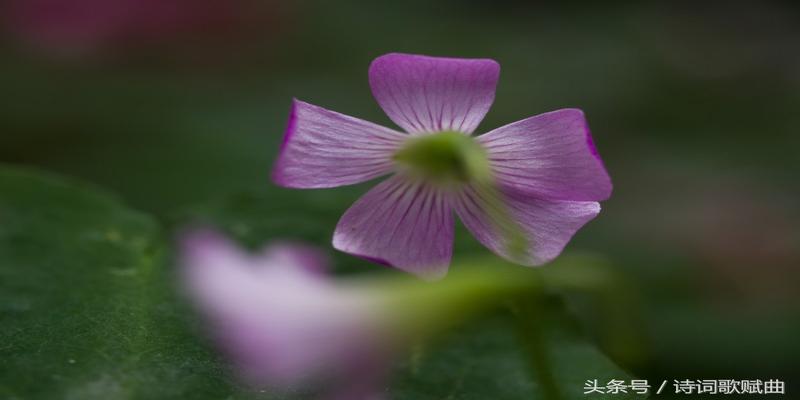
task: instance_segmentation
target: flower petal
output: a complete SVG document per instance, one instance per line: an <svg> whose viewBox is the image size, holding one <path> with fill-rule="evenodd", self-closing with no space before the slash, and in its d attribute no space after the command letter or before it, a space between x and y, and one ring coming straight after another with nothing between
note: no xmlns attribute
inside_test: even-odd
<svg viewBox="0 0 800 400"><path fill-rule="evenodd" d="M211 325L216 340L233 362L244 381L253 386L302 387L317 378L328 377L345 380L348 374L362 374L362 363L382 353L383 339L376 332L378 321L374 319L376 298L367 293L343 289L317 271L320 255L313 250L297 245L273 245L264 249L259 255L248 254L223 237L211 231L194 231L182 239L182 273L187 293Z"/></svg>
<svg viewBox="0 0 800 400"><path fill-rule="evenodd" d="M292 108L282 147L272 174L273 181L280 186L295 188L326 188L359 183L389 173L392 168L392 155L407 137L407 135L378 125L303 102L295 99Z"/></svg>
<svg viewBox="0 0 800 400"><path fill-rule="evenodd" d="M372 189L347 210L338 223L334 234L333 245L336 249L376 262L397 268L431 280L443 277L451 260L454 223L450 207L443 194L435 187L411 180L401 175L395 175Z"/></svg>
<svg viewBox="0 0 800 400"><path fill-rule="evenodd" d="M606 199L611 195L612 185L609 176L595 147L583 111L576 109L563 109L528 118L496 129L477 138L488 152L495 176L501 186L511 188L543 199L556 200L597 201Z"/></svg>
<svg viewBox="0 0 800 400"><path fill-rule="evenodd" d="M373 94L379 104L393 121L410 133L449 131L472 133L488 111L494 99L500 68L498 63L490 59L467 59L445 58L392 53L379 57L372 62L369 71L369 79Z"/></svg>
<svg viewBox="0 0 800 400"><path fill-rule="evenodd" d="M454 201L454 208L464 224L480 242L495 253L511 261L530 266L540 265L548 262L558 256L571 238L583 225L595 217L600 212L600 205L596 202L570 201L552 201L536 199L518 192L509 192L504 194L503 198L508 211L521 230L526 240L526 245L520 254L511 254L506 238L501 235L495 221L490 218L486 208L490 200L484 199L473 187L466 187Z"/></svg>

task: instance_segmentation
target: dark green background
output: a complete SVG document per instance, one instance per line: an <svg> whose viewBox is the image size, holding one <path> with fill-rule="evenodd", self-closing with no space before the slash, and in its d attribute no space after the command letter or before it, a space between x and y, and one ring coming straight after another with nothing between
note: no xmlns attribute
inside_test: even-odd
<svg viewBox="0 0 800 400"><path fill-rule="evenodd" d="M281 139L292 97L392 127L371 96L366 74L370 60L387 52L494 58L503 66L495 103L478 132L561 107L579 107L586 111L596 142L614 181L614 193L599 217L579 233L566 251L602 254L636 293L631 319L640 320L647 345L645 359L630 360L608 348L615 360L637 375L655 380L695 378L782 379L797 387L800 353L800 215L799 154L800 136L800 9L789 2L728 2L700 4L592 2L557 5L512 1L410 1L398 2L310 1L262 4L263 22L222 39L204 33L104 45L77 57L31 45L9 25L1 46L0 162L22 164L89 181L117 194L129 207L150 213L163 238L190 221L215 222L253 247L274 236L298 237L325 248L339 215L372 184L322 191L291 191L273 187L268 174ZM486 253L464 231L458 231L457 258ZM603 331L604 321L576 305L585 332ZM372 268L336 254L337 263L350 272ZM28 204L42 214L58 204Z"/></svg>

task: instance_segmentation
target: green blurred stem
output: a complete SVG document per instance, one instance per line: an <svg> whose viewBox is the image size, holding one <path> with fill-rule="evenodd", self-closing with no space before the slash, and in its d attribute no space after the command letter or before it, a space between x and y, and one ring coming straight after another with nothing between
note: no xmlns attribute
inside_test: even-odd
<svg viewBox="0 0 800 400"><path fill-rule="evenodd" d="M534 380L539 383L544 398L550 400L562 400L561 392L557 383L544 331L542 314L544 310L539 296L527 296L513 303L512 308L515 318L517 330L523 342Z"/></svg>
<svg viewBox="0 0 800 400"><path fill-rule="evenodd" d="M527 249L532 245L519 224L514 219L504 199L502 194L493 180L489 179L475 181L472 186L484 210L488 216L493 228L503 241L505 247L508 254L511 258L520 262L524 262L527 253Z"/></svg>

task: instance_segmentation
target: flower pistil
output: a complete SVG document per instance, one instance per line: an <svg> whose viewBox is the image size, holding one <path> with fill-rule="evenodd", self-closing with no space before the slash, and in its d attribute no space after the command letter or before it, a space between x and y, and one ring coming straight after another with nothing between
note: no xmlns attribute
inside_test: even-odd
<svg viewBox="0 0 800 400"><path fill-rule="evenodd" d="M421 178L426 181L449 183L455 182L464 183L479 181L487 181L491 179L491 171L487 151L470 136L459 132L449 131L444 131L427 135L413 136L394 154L393 159L399 168L406 171L409 175Z"/></svg>

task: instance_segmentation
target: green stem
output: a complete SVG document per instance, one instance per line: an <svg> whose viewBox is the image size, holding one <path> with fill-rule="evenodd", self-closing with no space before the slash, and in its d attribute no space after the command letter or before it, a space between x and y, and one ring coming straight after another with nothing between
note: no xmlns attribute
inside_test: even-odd
<svg viewBox="0 0 800 400"><path fill-rule="evenodd" d="M561 392L557 383L544 332L543 317L544 308L539 297L528 296L516 302L513 307L518 332L523 342L534 379L539 383L544 398L550 400L562 400Z"/></svg>

